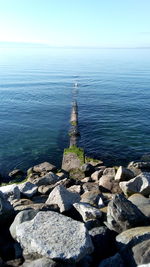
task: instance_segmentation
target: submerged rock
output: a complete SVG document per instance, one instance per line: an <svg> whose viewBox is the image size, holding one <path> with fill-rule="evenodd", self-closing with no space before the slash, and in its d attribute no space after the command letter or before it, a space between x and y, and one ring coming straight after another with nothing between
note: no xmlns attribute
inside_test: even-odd
<svg viewBox="0 0 150 267"><path fill-rule="evenodd" d="M33 220L23 223L16 227L16 233L18 241L24 249L24 255L33 254L37 253L39 255L44 256L51 259L59 260L67 262L77 262L81 259L87 254L91 253L93 250L93 245L90 237L83 223L74 220L70 218L55 212L48 211L46 212L40 212L35 216Z"/></svg>
<svg viewBox="0 0 150 267"><path fill-rule="evenodd" d="M57 204L60 209L60 212L63 212L68 210L72 207L73 203L79 202L80 201L80 197L79 193L75 193L68 190L62 185L58 185L60 186L56 186L50 194L46 202L47 205Z"/></svg>
<svg viewBox="0 0 150 267"><path fill-rule="evenodd" d="M140 226L148 225L150 222L148 218L133 204L122 195L118 195L120 194L113 196L113 200L110 201L108 205L107 212L107 222L106 224L110 230L113 230L119 233L133 227Z"/></svg>

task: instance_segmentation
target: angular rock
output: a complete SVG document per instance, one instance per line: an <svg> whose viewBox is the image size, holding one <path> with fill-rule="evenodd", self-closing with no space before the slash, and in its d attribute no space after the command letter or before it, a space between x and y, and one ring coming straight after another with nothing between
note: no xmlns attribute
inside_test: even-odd
<svg viewBox="0 0 150 267"><path fill-rule="evenodd" d="M39 173L43 173L52 172L57 170L56 166L55 166L52 164L48 162L43 162L43 163L36 165L33 167L33 171Z"/></svg>
<svg viewBox="0 0 150 267"><path fill-rule="evenodd" d="M59 176L56 175L52 172L48 172L47 174L41 177L36 178L34 177L29 178L29 181L34 184L38 186L45 185L49 185L54 184L59 181L61 180Z"/></svg>
<svg viewBox="0 0 150 267"><path fill-rule="evenodd" d="M58 211L58 208L55 206L49 206L43 203L44 202L39 203L35 203L28 199L20 199L20 200L15 202L13 205L14 210L17 212L25 210L33 209L34 210L54 210Z"/></svg>
<svg viewBox="0 0 150 267"><path fill-rule="evenodd" d="M74 185L70 187L69 186L68 191L69 191L73 192L78 193L80 194L81 192L81 185Z"/></svg>
<svg viewBox="0 0 150 267"><path fill-rule="evenodd" d="M110 176L115 177L115 168L111 167L113 168L106 168L103 173L104 176Z"/></svg>
<svg viewBox="0 0 150 267"><path fill-rule="evenodd" d="M150 263L150 239L148 240L144 240L146 241L141 242L133 247L132 249L132 253L134 261L136 264L137 265L146 264Z"/></svg>
<svg viewBox="0 0 150 267"><path fill-rule="evenodd" d="M112 266L119 267L126 267L124 264L123 260L120 254L118 253L113 256L103 260L103 262L102 260L98 266L99 267L114 267Z"/></svg>
<svg viewBox="0 0 150 267"><path fill-rule="evenodd" d="M114 177L112 176L103 175L100 179L99 181L99 185L101 189L105 189L109 191L111 191L113 187L113 185Z"/></svg>
<svg viewBox="0 0 150 267"><path fill-rule="evenodd" d="M125 195L131 195L135 193L141 193L141 194L146 196L150 194L150 172L144 172L140 174L139 175L132 179L127 182L120 182L119 185L122 190L123 191Z"/></svg>
<svg viewBox="0 0 150 267"><path fill-rule="evenodd" d="M92 181L99 181L100 178L103 174L103 170L98 170L94 172L91 176Z"/></svg>
<svg viewBox="0 0 150 267"><path fill-rule="evenodd" d="M87 254L91 253L93 250L93 245L90 237L83 223L74 220L70 218L55 212L48 211L46 212L40 212L35 216L33 220L26 222L21 224L16 227L16 233L18 241L24 249L24 255L32 254L36 253L42 256L53 259L68 262L77 262L81 259Z"/></svg>
<svg viewBox="0 0 150 267"><path fill-rule="evenodd" d="M17 185L15 184L9 184L11 185L1 186L0 188L0 192L2 192L6 199L11 203L16 199L20 199L20 191Z"/></svg>
<svg viewBox="0 0 150 267"><path fill-rule="evenodd" d="M94 171L94 167L90 164L89 163L85 163L81 166L81 170L87 175L85 176L90 176Z"/></svg>
<svg viewBox="0 0 150 267"><path fill-rule="evenodd" d="M129 163L128 168L132 170L132 169L135 170L136 169L144 171L150 171L150 161L133 161Z"/></svg>
<svg viewBox="0 0 150 267"><path fill-rule="evenodd" d="M143 241L148 240L150 239L150 226L146 226L142 227L137 227L129 229L119 234L116 238L117 246L119 249L120 250L124 249L127 245L128 246L132 247Z"/></svg>
<svg viewBox="0 0 150 267"><path fill-rule="evenodd" d="M120 194L114 196L113 200L109 202L107 210L107 224L106 222L107 227L111 230L113 230L119 233L126 230L137 226L141 226L148 225L150 222L148 218L133 204L122 195L118 195Z"/></svg>
<svg viewBox="0 0 150 267"><path fill-rule="evenodd" d="M97 190L98 191L99 189L99 185L96 183L90 182L86 182L88 183L84 183L82 187L84 191L85 192Z"/></svg>
<svg viewBox="0 0 150 267"><path fill-rule="evenodd" d="M86 183L91 181L91 177L86 177L81 180L82 183Z"/></svg>
<svg viewBox="0 0 150 267"><path fill-rule="evenodd" d="M9 229L12 237L14 238L12 239L16 239L16 227L22 223L26 221L30 221L31 220L35 217L38 212L37 210L32 210L33 209L29 210L25 210L18 213L15 218Z"/></svg>
<svg viewBox="0 0 150 267"><path fill-rule="evenodd" d="M23 183L19 185L18 186L20 191L24 196L29 197L29 198L33 196L37 193L38 187L34 184L30 182L26 182L24 183Z"/></svg>
<svg viewBox="0 0 150 267"><path fill-rule="evenodd" d="M136 193L137 194L134 194L127 199L133 203L133 204L137 206L140 211L146 216L150 218L150 198L147 198L140 194Z"/></svg>
<svg viewBox="0 0 150 267"><path fill-rule="evenodd" d="M98 205L98 203L100 195L100 191L98 190L91 190L93 191L85 192L85 193L81 195L81 202L87 203L89 204L97 207Z"/></svg>
<svg viewBox="0 0 150 267"><path fill-rule="evenodd" d="M102 212L98 209L86 203L81 203L81 202L79 203L74 203L73 205L78 212L80 213L82 217L84 222L86 222L90 220L99 219L102 217Z"/></svg>
<svg viewBox="0 0 150 267"><path fill-rule="evenodd" d="M134 174L131 170L127 169L122 166L120 166L117 171L116 175L115 176L115 180L120 181L127 181L133 178L134 178L135 175Z"/></svg>
<svg viewBox="0 0 150 267"><path fill-rule="evenodd" d="M71 192L64 187L65 186L60 185L58 186L56 186L50 194L46 202L47 205L57 204L60 209L60 212L63 212L69 210L72 206L75 203L80 201L80 195L77 193Z"/></svg>

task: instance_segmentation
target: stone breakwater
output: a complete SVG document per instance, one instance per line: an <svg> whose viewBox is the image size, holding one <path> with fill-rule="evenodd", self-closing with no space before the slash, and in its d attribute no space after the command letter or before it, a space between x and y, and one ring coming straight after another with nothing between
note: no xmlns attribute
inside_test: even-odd
<svg viewBox="0 0 150 267"><path fill-rule="evenodd" d="M25 175L19 170L15 170L10 173L10 176L13 180L8 185L0 184L0 266L46 267L51 266L74 266L96 267L113 266L117 267L136 266L149 266L150 260L150 161L146 160L131 162L126 168L122 166L114 167L104 166L103 161L95 160L86 157L83 150L74 145L64 151L62 169L58 171L55 166L47 162L31 167Z"/></svg>

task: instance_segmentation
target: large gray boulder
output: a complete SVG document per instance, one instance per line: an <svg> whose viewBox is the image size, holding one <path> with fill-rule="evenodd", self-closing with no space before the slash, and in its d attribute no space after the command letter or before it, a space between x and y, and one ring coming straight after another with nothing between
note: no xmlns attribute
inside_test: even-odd
<svg viewBox="0 0 150 267"><path fill-rule="evenodd" d="M119 233L133 227L140 226L148 225L150 222L148 218L133 204L122 195L116 194L113 198L109 203L107 209L107 220L106 224L109 229L112 230L113 230Z"/></svg>
<svg viewBox="0 0 150 267"><path fill-rule="evenodd" d="M72 192L68 190L62 185L57 185L50 194L46 202L47 205L50 205L57 204L60 209L60 212L63 212L69 210L72 206L75 203L80 201L80 194L78 193Z"/></svg>
<svg viewBox="0 0 150 267"><path fill-rule="evenodd" d="M148 240L144 240L146 241L141 242L133 247L132 250L132 255L134 256L132 256L136 264L137 265L146 264L150 263L150 239Z"/></svg>
<svg viewBox="0 0 150 267"><path fill-rule="evenodd" d="M127 182L120 182L119 185L122 190L123 191L125 195L131 195L135 193L140 193L146 196L150 194L150 172L142 172L144 173L140 173L139 175L132 179Z"/></svg>
<svg viewBox="0 0 150 267"><path fill-rule="evenodd" d="M27 182L23 183L19 185L18 186L21 193L25 196L29 198L33 196L37 193L38 187L34 184L30 182Z"/></svg>
<svg viewBox="0 0 150 267"><path fill-rule="evenodd" d="M16 227L22 223L26 221L30 221L31 220L35 217L38 212L38 210L28 209L30 210L25 210L18 213L15 218L9 229L12 237L14 238L12 239L16 239Z"/></svg>
<svg viewBox="0 0 150 267"><path fill-rule="evenodd" d="M84 222L86 222L90 220L99 219L102 217L102 212L98 209L86 203L74 203L73 205L78 212L79 212L82 217Z"/></svg>
<svg viewBox="0 0 150 267"><path fill-rule="evenodd" d="M127 199L133 203L133 204L137 206L140 211L146 216L150 218L150 198L147 198L142 195L142 194L137 193L135 194L134 194Z"/></svg>
<svg viewBox="0 0 150 267"><path fill-rule="evenodd" d="M45 212L40 212L35 216L33 220L26 222L22 223L16 227L16 233L17 239L20 244L24 250L24 255L32 254L36 254L60 261L71 262L77 262L81 259L87 254L91 253L93 250L93 245L90 237L86 228L83 223L74 220L70 218L55 212L49 211Z"/></svg>
<svg viewBox="0 0 150 267"><path fill-rule="evenodd" d="M17 185L15 184L11 184L9 185L1 186L0 188L0 192L2 192L5 197L5 199L7 199L10 203L14 203L12 202L17 199L17 200L20 199L20 191Z"/></svg>

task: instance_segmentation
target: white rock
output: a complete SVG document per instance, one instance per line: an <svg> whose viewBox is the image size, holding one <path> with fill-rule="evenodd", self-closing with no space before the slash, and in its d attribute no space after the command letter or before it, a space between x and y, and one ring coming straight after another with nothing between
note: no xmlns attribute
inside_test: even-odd
<svg viewBox="0 0 150 267"><path fill-rule="evenodd" d="M95 171L91 176L92 181L98 181L103 174L103 170L97 170L99 171Z"/></svg>
<svg viewBox="0 0 150 267"><path fill-rule="evenodd" d="M29 197L29 198L33 196L37 193L38 187L34 184L33 184L30 182L24 182L26 183L21 184L18 186L20 191L24 196Z"/></svg>
<svg viewBox="0 0 150 267"><path fill-rule="evenodd" d="M73 203L79 202L80 200L80 195L77 193L71 192L68 190L62 185L59 185L55 187L50 194L46 202L47 205L57 204L60 209L60 212L63 212L68 210L72 207Z"/></svg>
<svg viewBox="0 0 150 267"><path fill-rule="evenodd" d="M73 205L76 209L81 215L82 217L84 222L86 222L90 220L97 219L101 218L102 214L102 212L98 209L86 203L74 203Z"/></svg>
<svg viewBox="0 0 150 267"><path fill-rule="evenodd" d="M17 240L24 249L24 255L32 254L36 253L39 255L45 256L48 258L71 262L77 262L85 256L85 255L93 252L93 245L90 237L86 228L83 223L74 220L70 218L55 212L49 211L44 212L40 212L35 216L33 220L23 223L17 226L16 229Z"/></svg>
<svg viewBox="0 0 150 267"><path fill-rule="evenodd" d="M150 194L150 172L144 172L140 174L139 175L132 179L127 182L120 182L119 185L123 192L127 195L129 194L130 195L134 193L141 193L141 194L146 196Z"/></svg>
<svg viewBox="0 0 150 267"><path fill-rule="evenodd" d="M20 191L17 185L15 184L10 184L12 185L1 186L0 188L0 192L2 192L6 199L11 203L15 200L18 199L16 200L20 199Z"/></svg>

